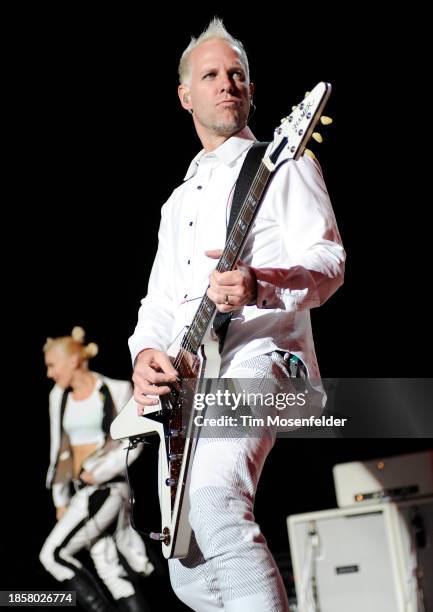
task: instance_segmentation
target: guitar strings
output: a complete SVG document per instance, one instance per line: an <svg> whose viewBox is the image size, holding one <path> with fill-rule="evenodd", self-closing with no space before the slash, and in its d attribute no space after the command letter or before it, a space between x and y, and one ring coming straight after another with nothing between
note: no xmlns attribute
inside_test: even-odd
<svg viewBox="0 0 433 612"><path fill-rule="evenodd" d="M241 215L243 215L249 206L248 203L249 198L252 193L261 182L266 172L270 172L262 162L259 169L248 192L241 209ZM192 323L190 329L195 325L198 318L203 316L206 305L212 309L212 315L216 307L213 303L209 304L210 300L205 295L195 315ZM197 350L194 345L192 340L190 340L190 331L188 331L181 343L181 347L185 349L190 353L195 354ZM183 357L181 350L176 357L174 363L174 367L181 368ZM237 228L236 224L234 224L226 241L226 245L233 238ZM226 248L225 246L222 256L219 261L216 269L220 271L219 268L220 263L223 259L224 252Z"/></svg>

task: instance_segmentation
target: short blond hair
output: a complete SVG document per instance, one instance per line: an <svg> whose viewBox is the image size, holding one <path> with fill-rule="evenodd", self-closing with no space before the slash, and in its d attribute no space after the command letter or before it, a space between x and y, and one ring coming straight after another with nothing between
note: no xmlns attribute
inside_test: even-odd
<svg viewBox="0 0 433 612"><path fill-rule="evenodd" d="M99 349L97 343L92 342L84 346L85 333L84 329L76 325L72 330L71 335L53 338L48 337L43 347L43 352L46 353L50 350L56 348L61 348L66 355L70 356L78 353L80 357L80 361L87 361L98 354Z"/></svg>
<svg viewBox="0 0 433 612"><path fill-rule="evenodd" d="M239 50L241 62L244 66L247 80L249 80L249 65L246 52L243 43L229 34L220 18L214 17L207 27L198 38L192 37L190 43L183 52L180 60L178 69L179 77L179 82L186 85L190 85L191 71L190 55L192 51L204 42L214 39L220 39L227 42Z"/></svg>

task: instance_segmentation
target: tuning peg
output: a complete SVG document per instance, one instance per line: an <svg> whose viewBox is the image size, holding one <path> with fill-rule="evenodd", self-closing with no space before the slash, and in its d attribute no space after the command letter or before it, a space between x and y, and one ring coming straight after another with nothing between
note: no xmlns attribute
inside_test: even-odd
<svg viewBox="0 0 433 612"><path fill-rule="evenodd" d="M304 97L306 98L310 93L310 91L306 91Z"/></svg>
<svg viewBox="0 0 433 612"><path fill-rule="evenodd" d="M312 135L312 137L316 142L321 143L323 142L323 138L320 133L316 132L313 132Z"/></svg>
<svg viewBox="0 0 433 612"><path fill-rule="evenodd" d="M320 118L320 122L324 125L328 125L332 124L333 120L333 119L327 116L321 116Z"/></svg>
<svg viewBox="0 0 433 612"><path fill-rule="evenodd" d="M304 152L306 153L304 154L306 154L313 159L316 159L316 157L314 153L309 149L306 148Z"/></svg>
<svg viewBox="0 0 433 612"><path fill-rule="evenodd" d="M294 105L296 106L292 106L292 111L296 110L298 107L298 105Z"/></svg>

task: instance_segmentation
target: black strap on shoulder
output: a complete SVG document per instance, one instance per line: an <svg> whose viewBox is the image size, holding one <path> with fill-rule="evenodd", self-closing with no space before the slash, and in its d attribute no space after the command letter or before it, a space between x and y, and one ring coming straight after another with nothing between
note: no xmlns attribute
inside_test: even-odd
<svg viewBox="0 0 433 612"><path fill-rule="evenodd" d="M249 150L244 161L237 180L232 202L230 217L227 229L226 237L228 237L254 179L269 142L256 142ZM228 328L233 312L223 313L217 312L214 321L213 328L219 337L219 349L221 353Z"/></svg>
<svg viewBox="0 0 433 612"><path fill-rule="evenodd" d="M63 420L67 401L69 394L72 390L72 389L73 388L69 387L65 389L64 389L61 400L60 413L60 419L59 423L60 427L60 435L59 439L60 441L62 437L63 425Z"/></svg>
<svg viewBox="0 0 433 612"><path fill-rule="evenodd" d="M262 159L269 144L269 142L255 142L249 150L245 158L237 180L232 202L230 217L227 229L226 237L228 237L230 232L239 213L242 205L245 200L249 190L256 175Z"/></svg>
<svg viewBox="0 0 433 612"><path fill-rule="evenodd" d="M66 405L69 394L73 388L69 387L63 390L60 406L59 432L59 446L56 459L55 466L55 471L58 465L61 448L62 443L63 427L63 422Z"/></svg>
<svg viewBox="0 0 433 612"><path fill-rule="evenodd" d="M110 430L110 426L113 420L115 412L114 403L112 396L108 387L106 383L103 383L100 388L99 391L103 399L103 412L102 429L104 433L105 438L109 437Z"/></svg>

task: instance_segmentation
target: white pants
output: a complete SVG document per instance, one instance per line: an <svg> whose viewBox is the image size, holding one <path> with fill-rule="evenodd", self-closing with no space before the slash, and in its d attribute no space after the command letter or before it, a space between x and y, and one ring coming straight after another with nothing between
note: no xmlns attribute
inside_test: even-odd
<svg viewBox="0 0 433 612"><path fill-rule="evenodd" d="M227 438L199 437L193 463L189 495L191 506L189 520L194 533L188 557L169 561L170 577L173 589L179 598L192 609L201 612L224 610L228 612L286 612L288 608L287 596L277 567L253 514L254 499L258 482L265 460L275 441L275 431L267 430L262 437L231 437ZM289 377L283 357L276 352L246 361L233 371L228 370L224 377L248 378L249 391L253 392L265 384L268 390L276 390L279 379Z"/></svg>
<svg viewBox="0 0 433 612"><path fill-rule="evenodd" d="M77 569L81 568L81 563L73 556L86 546L88 548L98 574L112 594L115 600L135 594L135 590L119 560L116 544L112 535L106 531L116 522L123 507L127 491L126 483L120 482L111 484L105 487L87 486L79 490L73 497L69 506L46 540L40 553L40 560L46 570L50 573L59 581L71 579Z"/></svg>

